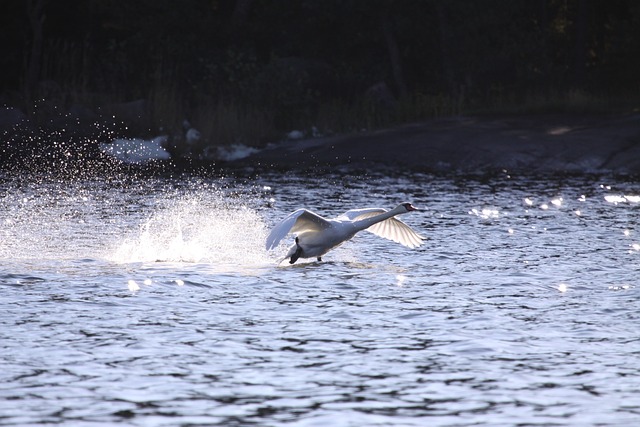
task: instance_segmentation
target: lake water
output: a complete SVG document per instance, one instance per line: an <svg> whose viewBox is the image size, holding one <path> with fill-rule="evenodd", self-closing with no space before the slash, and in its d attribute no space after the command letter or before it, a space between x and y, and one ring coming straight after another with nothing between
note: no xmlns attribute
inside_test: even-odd
<svg viewBox="0 0 640 427"><path fill-rule="evenodd" d="M640 423L640 181L614 176L438 176L427 174L259 174L240 171L229 177L180 176L155 178L123 174L107 178L61 178L2 176L0 203L0 425L263 426L549 426L631 426ZM426 209L401 218L429 240L414 251L364 232L318 261L278 264L290 241L268 254L263 241L270 227L296 208L305 207L329 217L357 207L394 207L405 200Z"/></svg>

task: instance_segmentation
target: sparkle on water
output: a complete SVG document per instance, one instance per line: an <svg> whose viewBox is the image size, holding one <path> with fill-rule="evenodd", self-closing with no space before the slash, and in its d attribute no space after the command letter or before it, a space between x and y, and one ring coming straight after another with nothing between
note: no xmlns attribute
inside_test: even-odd
<svg viewBox="0 0 640 427"><path fill-rule="evenodd" d="M4 176L0 188L0 324L1 328L0 425L121 425L144 426L209 425L329 426L632 425L640 418L640 341L638 337L640 256L638 183L630 178L591 176L565 177L471 176L415 174L310 175L266 173L253 178L144 178L133 176L78 179ZM330 217L352 208L378 206L390 208L405 200L426 209L401 218L429 239L414 251L364 232L325 256L323 262L279 263L290 241L267 253L263 242L269 228L290 212L303 206Z"/></svg>

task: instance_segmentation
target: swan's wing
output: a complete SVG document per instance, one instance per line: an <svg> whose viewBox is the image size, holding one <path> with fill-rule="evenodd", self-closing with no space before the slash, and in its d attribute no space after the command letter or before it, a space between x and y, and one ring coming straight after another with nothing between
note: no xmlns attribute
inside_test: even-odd
<svg viewBox="0 0 640 427"><path fill-rule="evenodd" d="M376 235L396 242L410 248L415 248L420 246L425 238L421 236L406 224L400 220L394 217L378 223L366 229L368 231Z"/></svg>
<svg viewBox="0 0 640 427"><path fill-rule="evenodd" d="M319 215L305 209L300 209L290 214L272 229L266 240L266 249L269 250L274 248L278 245L280 241L290 233L300 233L306 231L320 231L329 227L330 223Z"/></svg>
<svg viewBox="0 0 640 427"><path fill-rule="evenodd" d="M424 238L418 234L406 224L397 218L393 217L373 225L365 230L368 231L380 237L388 239L401 244L410 248L415 248L420 246L423 242ZM382 208L368 208L364 209L358 209L347 211L338 218L348 219L352 221L356 221L375 216L387 211Z"/></svg>
<svg viewBox="0 0 640 427"><path fill-rule="evenodd" d="M336 220L342 220L346 219L351 221L355 221L359 220L378 215L387 211L386 209L380 208L366 208L362 209L356 209L350 210L340 215Z"/></svg>

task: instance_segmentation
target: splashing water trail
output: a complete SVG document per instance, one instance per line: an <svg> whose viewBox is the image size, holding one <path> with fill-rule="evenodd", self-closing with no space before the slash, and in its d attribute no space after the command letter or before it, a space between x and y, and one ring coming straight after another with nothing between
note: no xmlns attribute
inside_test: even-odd
<svg viewBox="0 0 640 427"><path fill-rule="evenodd" d="M180 262L213 264L219 266L236 267L241 264L254 266L271 262L262 248L265 235L265 226L257 212L245 206L231 203L218 194L213 199L203 194L181 196L176 199L170 198L159 201L160 206L151 212L140 228L124 239L113 252L109 258L116 263Z"/></svg>
<svg viewBox="0 0 640 427"><path fill-rule="evenodd" d="M118 264L166 262L211 264L216 269L223 268L228 271L260 266L273 263L264 249L265 225L258 211L251 207L260 203L253 194L229 196L229 188L223 188L217 183L191 183L176 189L172 183L158 180L152 183L116 184L100 181L28 183L6 188L0 195L4 208L0 213L0 255L2 259L50 261L54 263L70 259L101 260Z"/></svg>

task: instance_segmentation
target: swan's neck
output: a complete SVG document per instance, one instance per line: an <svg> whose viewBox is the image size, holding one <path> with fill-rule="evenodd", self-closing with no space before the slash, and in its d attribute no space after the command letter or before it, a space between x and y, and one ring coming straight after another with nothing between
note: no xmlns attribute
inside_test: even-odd
<svg viewBox="0 0 640 427"><path fill-rule="evenodd" d="M359 230L363 230L368 228L373 225L388 219L402 213L397 207L395 209L382 213L378 215L360 220L355 222L354 224Z"/></svg>

